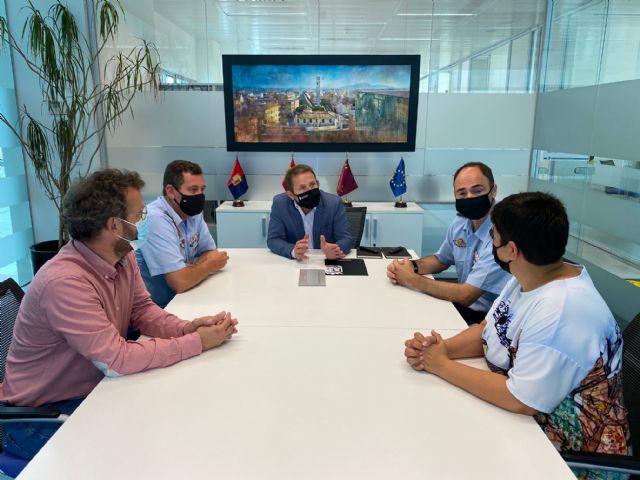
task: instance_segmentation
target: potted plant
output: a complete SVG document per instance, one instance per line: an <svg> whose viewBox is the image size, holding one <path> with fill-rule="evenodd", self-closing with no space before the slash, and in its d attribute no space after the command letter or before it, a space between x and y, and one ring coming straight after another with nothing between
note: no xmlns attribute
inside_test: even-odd
<svg viewBox="0 0 640 480"><path fill-rule="evenodd" d="M82 33L74 16L66 5L58 0L44 14L29 1L25 8L28 12L21 34L22 40L9 30L7 19L0 15L0 48L11 48L15 59L21 60L38 79L42 95L42 108L35 112L23 105L19 110L19 120L15 125L0 111L0 119L19 140L27 157L31 159L38 181L59 212L59 240L33 245L34 272L43 261L34 258L34 251L45 246L51 250L46 259L52 257L69 238L61 217L61 202L69 187L73 177L87 174L104 141L107 130L112 131L121 121L126 111L132 114L131 103L137 92L149 90L157 94L159 88L160 68L159 55L154 45L145 41L125 52L119 52L100 65L100 55L110 43L115 41L124 10L118 0L97 0L90 2L97 32L95 42Z"/></svg>

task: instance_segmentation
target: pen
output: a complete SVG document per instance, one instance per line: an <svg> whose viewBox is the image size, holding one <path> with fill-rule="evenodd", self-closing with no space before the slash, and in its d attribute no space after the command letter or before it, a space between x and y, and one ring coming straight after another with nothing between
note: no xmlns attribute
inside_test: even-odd
<svg viewBox="0 0 640 480"><path fill-rule="evenodd" d="M392 255L395 254L400 253L403 249L403 247L398 247L391 249L387 252Z"/></svg>

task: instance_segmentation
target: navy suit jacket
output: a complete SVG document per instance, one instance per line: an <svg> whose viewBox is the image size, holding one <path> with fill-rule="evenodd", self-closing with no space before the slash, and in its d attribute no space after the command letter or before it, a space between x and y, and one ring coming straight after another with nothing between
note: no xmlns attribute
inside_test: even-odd
<svg viewBox="0 0 640 480"><path fill-rule="evenodd" d="M302 239L305 235L303 222L300 213L295 207L293 202L284 192L273 197L267 244L272 252L287 258L292 258L291 253L297 241ZM337 243L345 254L348 254L353 244L353 240L344 205L338 196L321 191L321 198L314 215L313 232L313 242L315 248L320 248L320 235L324 235L328 243Z"/></svg>

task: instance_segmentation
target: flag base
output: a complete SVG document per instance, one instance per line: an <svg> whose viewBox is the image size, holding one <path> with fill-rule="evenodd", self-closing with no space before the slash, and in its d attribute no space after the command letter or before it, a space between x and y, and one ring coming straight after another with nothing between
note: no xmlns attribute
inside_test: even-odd
<svg viewBox="0 0 640 480"><path fill-rule="evenodd" d="M233 207L244 207L245 205L243 201L241 200L234 200L232 204Z"/></svg>
<svg viewBox="0 0 640 480"><path fill-rule="evenodd" d="M407 202L403 201L396 201L394 207L397 208L407 208Z"/></svg>
<svg viewBox="0 0 640 480"><path fill-rule="evenodd" d="M351 201L347 200L343 200L343 202L342 202L345 207L353 207L353 203Z"/></svg>

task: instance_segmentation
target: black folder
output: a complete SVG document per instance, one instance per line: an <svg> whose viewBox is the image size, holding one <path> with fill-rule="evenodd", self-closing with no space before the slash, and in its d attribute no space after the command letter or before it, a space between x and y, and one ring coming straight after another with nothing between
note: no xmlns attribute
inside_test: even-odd
<svg viewBox="0 0 640 480"><path fill-rule="evenodd" d="M325 259L325 266L338 266L342 267L342 273L337 274L339 275L368 276L367 268L363 259L341 259L335 260Z"/></svg>
<svg viewBox="0 0 640 480"><path fill-rule="evenodd" d="M382 251L387 259L404 258L411 258L411 256L405 247L398 246L400 247L382 247Z"/></svg>
<svg viewBox="0 0 640 480"><path fill-rule="evenodd" d="M357 257L362 258L383 259L382 251L380 247L372 247L362 246L357 248Z"/></svg>

